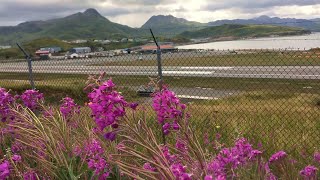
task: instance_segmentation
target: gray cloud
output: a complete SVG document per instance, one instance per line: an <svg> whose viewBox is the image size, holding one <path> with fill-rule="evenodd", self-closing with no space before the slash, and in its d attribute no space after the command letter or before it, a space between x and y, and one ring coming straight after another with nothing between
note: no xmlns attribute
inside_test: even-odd
<svg viewBox="0 0 320 180"><path fill-rule="evenodd" d="M35 20L44 20L66 16L74 13L81 12L88 8L95 8L104 16L121 23L127 23L132 26L139 26L153 15L162 14L171 14L179 16L183 18L192 17L192 20L213 21L210 17L216 17L216 11L232 10L230 14L228 14L228 17L243 17L254 16L268 11L268 15L276 15L273 10L275 7L282 6L290 6L294 5L301 6L320 4L319 0L244 0L196 0L200 3L198 7L197 4L188 5L195 0L191 0L136 0L52 0L48 1L40 0L0 0L0 26L9 25L15 25L20 22ZM200 12L208 12L206 14ZM207 19L204 15L208 16Z"/></svg>
<svg viewBox="0 0 320 180"><path fill-rule="evenodd" d="M212 11L224 9L233 8L245 9L247 10L254 9L258 9L269 8L279 6L290 6L295 5L300 6L313 5L320 4L320 0L251 0L217 0L219 1L209 2L205 7L204 5L203 10L207 10Z"/></svg>

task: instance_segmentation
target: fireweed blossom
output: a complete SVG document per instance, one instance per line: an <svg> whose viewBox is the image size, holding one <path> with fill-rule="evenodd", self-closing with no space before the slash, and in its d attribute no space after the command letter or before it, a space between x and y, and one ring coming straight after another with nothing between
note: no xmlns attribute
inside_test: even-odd
<svg viewBox="0 0 320 180"><path fill-rule="evenodd" d="M235 146L230 148L223 148L212 161L208 163L208 171L213 177L218 178L218 177L222 179L227 177L227 175L230 170L234 170L244 166L248 164L257 158L262 152L253 148L251 144L244 138L240 138L235 142Z"/></svg>
<svg viewBox="0 0 320 180"><path fill-rule="evenodd" d="M149 171L154 172L156 171L156 168L150 165L152 164L148 163L145 163L143 166L144 169Z"/></svg>
<svg viewBox="0 0 320 180"><path fill-rule="evenodd" d="M107 179L107 176L108 178L110 173L110 169L109 165L103 155L104 155L104 150L101 146L100 142L95 139L93 139L87 143L86 144L84 148L83 154L86 156L86 160L88 164L88 167L94 171L94 175L100 179Z"/></svg>
<svg viewBox="0 0 320 180"><path fill-rule="evenodd" d="M320 152L315 152L314 155L314 160L318 163L320 164Z"/></svg>
<svg viewBox="0 0 320 180"><path fill-rule="evenodd" d="M25 106L29 108L29 109L33 111L37 109L38 107L39 109L39 102L43 101L44 100L43 93L38 92L40 91L34 90L26 90L20 97L20 98Z"/></svg>
<svg viewBox="0 0 320 180"><path fill-rule="evenodd" d="M152 106L155 111L157 115L158 123L162 125L162 128L165 135L169 134L172 129L175 130L179 130L179 126L178 122L180 121L183 116L183 112L186 108L186 105L181 103L179 99L179 98L176 97L175 93L169 90L164 86L162 90L153 94L153 102Z"/></svg>
<svg viewBox="0 0 320 180"><path fill-rule="evenodd" d="M12 105L14 101L14 99L12 95L3 88L0 88L0 118L2 122L4 122L9 118L13 119L13 116L10 116L10 105Z"/></svg>
<svg viewBox="0 0 320 180"><path fill-rule="evenodd" d="M77 105L72 98L68 97L64 97L66 98L63 98L62 103L60 107L60 111L64 118L70 117L71 116L76 113L79 114L80 112L80 106Z"/></svg>
<svg viewBox="0 0 320 180"><path fill-rule="evenodd" d="M21 158L22 159L20 155L14 154L11 159L15 162L21 162Z"/></svg>
<svg viewBox="0 0 320 180"><path fill-rule="evenodd" d="M38 176L36 172L33 170L28 170L27 172L23 173L23 179L26 180L38 180Z"/></svg>
<svg viewBox="0 0 320 180"><path fill-rule="evenodd" d="M279 161L285 158L287 155L284 151L280 151L276 153L271 156L269 160L270 163L274 162Z"/></svg>
<svg viewBox="0 0 320 180"><path fill-rule="evenodd" d="M168 146L162 146L161 149L163 154L170 166L170 170L174 175L176 178L177 179L191 180L192 175L191 173L187 173L187 167L183 165L181 161L179 159L177 155L174 155L170 153ZM184 149L186 148L182 141L181 141L177 144L177 148Z"/></svg>
<svg viewBox="0 0 320 180"><path fill-rule="evenodd" d="M10 165L9 161L6 160L4 161L0 164L0 179L5 179L9 177L10 173Z"/></svg>
<svg viewBox="0 0 320 180"><path fill-rule="evenodd" d="M193 175L187 173L186 171L186 167L184 166L180 163L176 163L172 165L171 164L170 169L175 176L177 178L175 179L191 180L191 176Z"/></svg>
<svg viewBox="0 0 320 180"><path fill-rule="evenodd" d="M125 111L125 107L129 105L128 104L124 99L124 97L120 95L120 93L112 89L116 86L115 85L110 78L109 80L105 82L100 86L98 88L94 88L92 92L88 95L90 101L88 105L92 112L92 116L93 116L95 121L100 131L101 129L102 133L105 128L110 126L114 129L118 129L118 122L120 118L124 117L126 113ZM113 140L114 139L113 134L109 132L104 136L111 140ZM115 133L114 130L113 133Z"/></svg>
<svg viewBox="0 0 320 180"><path fill-rule="evenodd" d="M304 177L306 179L314 179L312 178L316 179L316 175L318 170L315 166L308 165L310 166L306 166L303 170L300 171L300 175Z"/></svg>

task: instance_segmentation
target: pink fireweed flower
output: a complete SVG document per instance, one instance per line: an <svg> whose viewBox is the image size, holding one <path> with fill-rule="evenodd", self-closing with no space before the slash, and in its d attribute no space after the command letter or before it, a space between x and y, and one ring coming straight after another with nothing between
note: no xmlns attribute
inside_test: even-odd
<svg viewBox="0 0 320 180"><path fill-rule="evenodd" d="M316 152L315 154L314 152L314 160L318 163L320 163L320 152Z"/></svg>
<svg viewBox="0 0 320 180"><path fill-rule="evenodd" d="M177 160L177 157L175 155L171 155L169 151L169 148L166 146L162 146L161 149L163 154L167 161L171 164Z"/></svg>
<svg viewBox="0 0 320 180"><path fill-rule="evenodd" d="M156 170L156 168L150 165L152 164L148 163L145 163L143 166L144 169L150 171L155 172Z"/></svg>
<svg viewBox="0 0 320 180"><path fill-rule="evenodd" d="M19 155L15 155L17 154L13 155L11 159L15 162L21 162L21 156Z"/></svg>
<svg viewBox="0 0 320 180"><path fill-rule="evenodd" d="M105 82L100 86L98 88L94 88L92 92L88 95L90 101L88 105L92 112L92 116L93 116L96 124L101 131L102 132L106 127L111 126L114 128L117 127L118 122L120 118L121 118L126 115L125 109L128 105L128 104L120 94L120 93L112 89L115 85L110 78L109 80ZM109 134L105 136L109 136L111 134ZM106 138L109 139L114 139L112 138Z"/></svg>
<svg viewBox="0 0 320 180"><path fill-rule="evenodd" d="M20 142L18 141L14 141L11 145L11 151L14 153L18 153L24 150L24 145Z"/></svg>
<svg viewBox="0 0 320 180"><path fill-rule="evenodd" d="M175 179L191 180L191 174L186 173L186 167L184 166L180 163L176 163L172 165L171 166L170 168L172 172L175 176L177 178Z"/></svg>
<svg viewBox="0 0 320 180"><path fill-rule="evenodd" d="M171 129L177 130L180 128L178 124L179 120L183 117L183 112L186 108L186 105L181 103L180 102L179 98L176 97L175 93L169 90L164 86L162 90L153 94L153 102L152 106L155 111L157 115L158 123L160 124L164 124L163 126L163 130L164 134L168 135Z"/></svg>
<svg viewBox="0 0 320 180"><path fill-rule="evenodd" d="M276 153L271 156L269 160L270 163L278 161L284 159L287 155L284 151L280 151Z"/></svg>
<svg viewBox="0 0 320 180"><path fill-rule="evenodd" d="M139 104L137 103L130 103L130 108L134 110L136 110L136 109Z"/></svg>
<svg viewBox="0 0 320 180"><path fill-rule="evenodd" d="M9 177L10 173L10 165L9 161L6 160L4 161L0 164L0 179L7 179Z"/></svg>
<svg viewBox="0 0 320 180"><path fill-rule="evenodd" d="M84 148L83 154L86 155L86 160L88 163L88 167L94 171L94 175L98 177L98 179L105 179L109 176L110 172L110 167L106 160L104 156L104 150L101 145L100 142L95 139L93 139L87 143L86 144Z"/></svg>
<svg viewBox="0 0 320 180"><path fill-rule="evenodd" d="M208 169L209 175L214 175L214 177L226 178L228 174L226 173L230 171L230 169L234 170L246 165L252 162L252 160L256 158L261 152L257 150L253 149L252 145L244 138L239 138L235 143L234 147L221 149L219 153L217 155L212 161L208 163Z"/></svg>
<svg viewBox="0 0 320 180"><path fill-rule="evenodd" d="M0 88L0 118L2 122L4 122L9 118L13 118L12 114L11 116L10 113L10 105L12 105L14 101L14 99L12 95L3 88Z"/></svg>
<svg viewBox="0 0 320 180"><path fill-rule="evenodd" d="M187 152L188 150L188 148L185 142L181 140L178 139L176 142L175 146L177 150L178 150L183 153Z"/></svg>
<svg viewBox="0 0 320 180"><path fill-rule="evenodd" d="M262 154L262 152L258 150L253 150L250 152L249 159L251 160L255 160L258 156Z"/></svg>
<svg viewBox="0 0 320 180"><path fill-rule="evenodd" d="M64 97L66 98L63 98L62 103L60 107L60 111L63 117L66 118L71 116L76 113L79 114L80 112L80 106L77 105L72 98L68 97Z"/></svg>
<svg viewBox="0 0 320 180"><path fill-rule="evenodd" d="M23 179L26 180L38 180L39 177L38 177L37 173L33 170L28 170L27 172L23 173Z"/></svg>
<svg viewBox="0 0 320 180"><path fill-rule="evenodd" d="M39 103L44 100L43 94L41 93L37 90L26 90L20 97L20 98L23 102L23 104L31 110L35 110L39 107Z"/></svg>
<svg viewBox="0 0 320 180"><path fill-rule="evenodd" d="M110 140L110 141L114 141L116 137L116 133L114 132L109 132L105 134L104 133L104 138Z"/></svg>
<svg viewBox="0 0 320 180"><path fill-rule="evenodd" d="M309 165L310 166L306 166L303 170L300 171L300 175L306 178L306 179L310 179L312 178L316 179L316 175L318 170L316 167Z"/></svg>

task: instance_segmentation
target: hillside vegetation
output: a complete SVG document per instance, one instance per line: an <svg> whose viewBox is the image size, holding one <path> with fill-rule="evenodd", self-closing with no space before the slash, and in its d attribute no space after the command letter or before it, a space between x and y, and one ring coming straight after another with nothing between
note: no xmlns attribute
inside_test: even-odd
<svg viewBox="0 0 320 180"><path fill-rule="evenodd" d="M124 25L117 24L110 21L101 15L94 9L89 9L82 13L81 12L62 18L45 21L34 21L22 23L17 26L4 27L0 27L0 43L5 44L12 44L16 42L16 41L25 42L35 39L45 37L55 38L63 40L85 39L96 38L102 39L109 38L119 38L126 37L130 35L135 34L137 30Z"/></svg>
<svg viewBox="0 0 320 180"><path fill-rule="evenodd" d="M171 36L176 35L185 31L197 30L202 29L208 26L206 23L201 23L193 21L189 21L185 19L181 18L177 18L171 15L166 16L162 15L157 15L159 16L153 16L141 27L142 31L146 31L144 30L150 28L156 33L162 35Z"/></svg>
<svg viewBox="0 0 320 180"><path fill-rule="evenodd" d="M211 27L195 31L187 31L180 34L179 37L192 38L211 38L232 37L236 38L259 37L265 37L273 35L285 36L286 35L296 35L307 34L312 33L308 30L305 30L301 28L291 27L282 26L264 25L242 25L228 24L227 24L219 26Z"/></svg>

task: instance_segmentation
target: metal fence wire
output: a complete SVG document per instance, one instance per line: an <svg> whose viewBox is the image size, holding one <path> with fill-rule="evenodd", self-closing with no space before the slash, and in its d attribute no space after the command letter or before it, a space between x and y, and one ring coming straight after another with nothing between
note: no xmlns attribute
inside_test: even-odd
<svg viewBox="0 0 320 180"><path fill-rule="evenodd" d="M320 148L320 50L222 50L190 50L175 49L161 52L163 82L172 90L189 106L188 110L192 116L190 121L201 140L207 134L213 138L216 134L220 134L225 143L231 143L234 138L244 136L257 143L262 143L268 153L283 149L292 154L298 156L302 153L312 153ZM141 51L137 52L133 51L129 54L110 55L102 57L82 58L73 59L55 58L48 60L33 60L32 67L35 87L44 93L48 102L54 104L67 95L75 99L78 103L83 104L87 101L87 97L83 90L88 74L97 74L104 72L115 81L119 89L129 101L136 101L143 104L151 110L151 98L144 95L143 91L147 92L150 79L158 76L157 55L154 51ZM0 61L0 86L16 92L20 92L31 87L29 82L28 67L26 60L15 60L13 61Z"/></svg>

